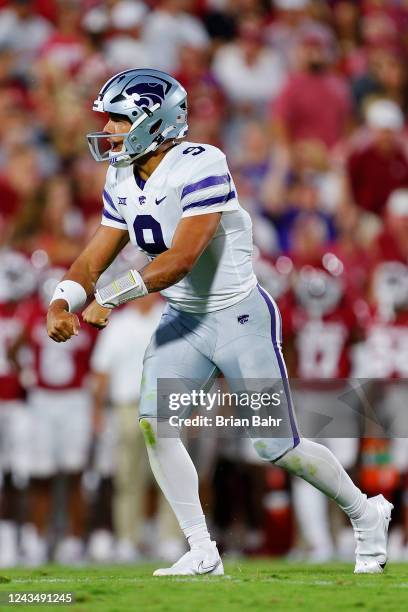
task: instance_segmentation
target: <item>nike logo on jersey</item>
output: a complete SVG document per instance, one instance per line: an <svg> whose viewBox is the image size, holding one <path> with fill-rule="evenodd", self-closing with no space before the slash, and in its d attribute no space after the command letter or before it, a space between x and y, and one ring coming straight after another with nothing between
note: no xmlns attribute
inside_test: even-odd
<svg viewBox="0 0 408 612"><path fill-rule="evenodd" d="M164 198L158 199L156 197L155 203L156 201L156 205L158 205L162 203L167 197L167 196L162 197Z"/></svg>
<svg viewBox="0 0 408 612"><path fill-rule="evenodd" d="M204 566L202 560L198 566L198 573L201 574L208 573L215 570L219 565L220 565L221 561L219 558L218 561L214 564L210 566Z"/></svg>

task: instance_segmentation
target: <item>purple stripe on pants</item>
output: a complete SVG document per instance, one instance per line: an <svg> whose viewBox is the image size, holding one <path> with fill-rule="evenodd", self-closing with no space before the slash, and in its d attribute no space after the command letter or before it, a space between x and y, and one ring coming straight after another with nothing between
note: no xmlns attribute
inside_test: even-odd
<svg viewBox="0 0 408 612"><path fill-rule="evenodd" d="M294 415L294 411L286 370L283 359L283 358L279 349L281 340L278 336L277 329L276 313L270 297L266 291L258 284L258 289L268 308L271 318L271 337L274 350L277 360L288 405L289 416L294 442L294 448L300 443L300 437L298 432Z"/></svg>

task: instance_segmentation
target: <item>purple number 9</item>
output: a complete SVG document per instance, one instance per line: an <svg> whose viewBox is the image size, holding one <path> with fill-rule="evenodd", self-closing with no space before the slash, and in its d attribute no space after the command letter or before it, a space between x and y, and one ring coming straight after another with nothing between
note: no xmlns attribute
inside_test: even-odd
<svg viewBox="0 0 408 612"><path fill-rule="evenodd" d="M206 150L205 149L205 148L201 146L191 146L182 151L184 155L191 153L194 156L198 155Z"/></svg>
<svg viewBox="0 0 408 612"><path fill-rule="evenodd" d="M159 254L167 250L167 248L165 244L161 227L158 221L154 219L151 215L137 215L133 224L137 245L149 254ZM150 230L154 242L151 241L147 242L145 238L145 230Z"/></svg>

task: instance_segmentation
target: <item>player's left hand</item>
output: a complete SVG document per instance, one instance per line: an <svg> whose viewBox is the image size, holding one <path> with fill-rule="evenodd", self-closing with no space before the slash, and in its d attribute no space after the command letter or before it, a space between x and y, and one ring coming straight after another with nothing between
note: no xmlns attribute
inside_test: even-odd
<svg viewBox="0 0 408 612"><path fill-rule="evenodd" d="M102 329L106 327L108 323L108 319L111 313L111 309L103 307L96 302L94 299L82 313L82 317L85 322L99 329Z"/></svg>

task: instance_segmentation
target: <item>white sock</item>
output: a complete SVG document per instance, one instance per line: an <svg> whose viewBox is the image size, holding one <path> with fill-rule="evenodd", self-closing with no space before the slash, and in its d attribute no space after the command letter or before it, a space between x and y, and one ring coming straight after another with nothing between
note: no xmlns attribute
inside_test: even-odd
<svg viewBox="0 0 408 612"><path fill-rule="evenodd" d="M158 436L156 419L143 418L140 424L146 443L151 468L158 484L174 512L181 528L185 535L191 547L200 546L205 546L210 543L210 536L208 532L199 496L198 474L195 467L185 447L179 438Z"/></svg>
<svg viewBox="0 0 408 612"><path fill-rule="evenodd" d="M325 446L304 438L302 438L298 446L285 454L282 458L275 462L275 464L302 478L314 486L336 502L355 524L364 517L364 524L373 523L377 520L377 511L367 503L367 498L353 482L332 452Z"/></svg>

